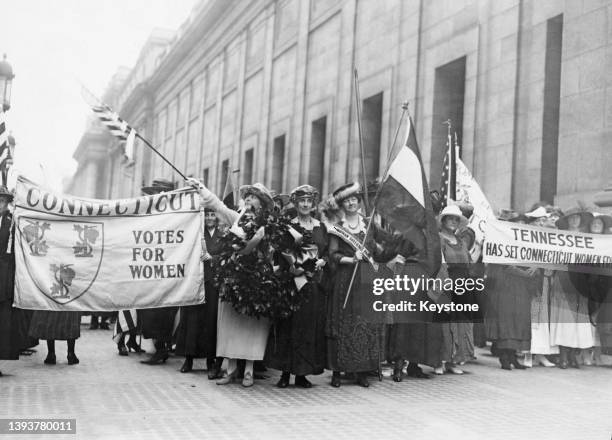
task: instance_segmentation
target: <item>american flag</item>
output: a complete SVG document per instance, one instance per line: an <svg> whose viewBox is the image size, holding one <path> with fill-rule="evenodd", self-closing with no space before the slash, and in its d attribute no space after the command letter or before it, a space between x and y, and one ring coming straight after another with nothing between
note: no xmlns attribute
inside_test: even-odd
<svg viewBox="0 0 612 440"><path fill-rule="evenodd" d="M448 199L456 200L456 159L457 155L456 146L453 144L449 133L447 140L447 151L444 158L441 180L441 187L440 191L441 201L441 210L448 205Z"/></svg>
<svg viewBox="0 0 612 440"><path fill-rule="evenodd" d="M137 134L136 130L132 127L107 105L103 103L84 87L82 87L82 94L84 98L103 125L109 130L112 135L119 139L124 148L124 154L129 166L134 164L134 142Z"/></svg>
<svg viewBox="0 0 612 440"><path fill-rule="evenodd" d="M2 111L0 111L0 172L2 176L2 185L5 186L7 185L7 180L8 170L12 164L12 158L11 154L9 141L9 137L8 133L6 129L5 117L5 113Z"/></svg>

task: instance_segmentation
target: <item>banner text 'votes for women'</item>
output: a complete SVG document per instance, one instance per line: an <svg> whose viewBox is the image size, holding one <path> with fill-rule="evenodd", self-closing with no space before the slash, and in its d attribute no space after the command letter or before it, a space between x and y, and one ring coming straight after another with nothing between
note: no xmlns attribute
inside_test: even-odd
<svg viewBox="0 0 612 440"><path fill-rule="evenodd" d="M202 265L200 261L201 224L199 194L191 190L178 190L161 194L121 200L95 200L51 193L24 178L18 178L15 201L15 257L16 261L15 306L26 309L86 311L108 311L198 304L204 301Z"/></svg>

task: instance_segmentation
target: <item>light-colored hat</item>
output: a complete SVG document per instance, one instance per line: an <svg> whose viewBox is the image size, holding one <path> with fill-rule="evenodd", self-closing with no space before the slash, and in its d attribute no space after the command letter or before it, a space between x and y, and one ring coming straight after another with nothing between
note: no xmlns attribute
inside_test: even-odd
<svg viewBox="0 0 612 440"><path fill-rule="evenodd" d="M274 208L274 202L273 197L271 193L263 184L259 183L255 183L251 185L244 185L240 187L240 196L243 200L247 195L253 195L257 197L261 202L264 209L271 210Z"/></svg>
<svg viewBox="0 0 612 440"><path fill-rule="evenodd" d="M545 217L549 217L550 213L548 212L544 206L540 206L530 212L525 213L525 216L531 219L535 219Z"/></svg>
<svg viewBox="0 0 612 440"><path fill-rule="evenodd" d="M459 223L459 228L462 228L466 226L468 222L467 218L463 216L460 207L454 204L446 206L441 212L438 217L440 225L442 224L446 216L453 216L459 219L460 225Z"/></svg>

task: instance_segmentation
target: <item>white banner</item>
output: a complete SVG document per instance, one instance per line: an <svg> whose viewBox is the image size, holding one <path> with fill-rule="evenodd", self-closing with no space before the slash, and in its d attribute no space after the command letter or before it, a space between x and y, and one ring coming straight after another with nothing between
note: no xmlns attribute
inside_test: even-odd
<svg viewBox="0 0 612 440"><path fill-rule="evenodd" d="M201 231L199 194L191 190L179 190L161 194L121 200L105 200L85 199L50 193L21 177L17 181L15 203L15 248L16 270L14 305L18 308L66 311L109 311L198 304L204 302L203 279L203 266L200 262L201 249L200 245Z"/></svg>
<svg viewBox="0 0 612 440"><path fill-rule="evenodd" d="M484 263L491 263L527 266L601 274L612 275L612 235L605 235L574 232L494 220L488 220L487 224L483 249Z"/></svg>

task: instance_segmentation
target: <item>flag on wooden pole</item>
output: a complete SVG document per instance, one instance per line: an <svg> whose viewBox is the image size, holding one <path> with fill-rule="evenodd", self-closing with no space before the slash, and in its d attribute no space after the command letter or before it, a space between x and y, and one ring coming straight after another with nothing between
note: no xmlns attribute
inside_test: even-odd
<svg viewBox="0 0 612 440"><path fill-rule="evenodd" d="M418 250L418 260L423 264L430 275L437 273L441 261L440 243L435 215L433 210L426 177L424 171L414 128L411 118L409 117L405 142L392 162L387 175L381 186L376 202L376 210L390 225L394 229L412 242Z"/></svg>

